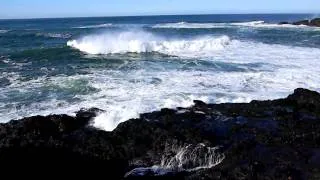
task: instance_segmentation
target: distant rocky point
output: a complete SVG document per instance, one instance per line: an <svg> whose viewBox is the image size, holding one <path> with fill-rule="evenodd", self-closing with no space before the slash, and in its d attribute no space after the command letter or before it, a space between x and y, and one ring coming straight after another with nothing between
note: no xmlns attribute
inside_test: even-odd
<svg viewBox="0 0 320 180"><path fill-rule="evenodd" d="M280 22L279 24L281 25L286 24L299 25L303 25L316 27L320 27L320 18L314 18L316 19L308 20L303 20L291 23L289 22Z"/></svg>

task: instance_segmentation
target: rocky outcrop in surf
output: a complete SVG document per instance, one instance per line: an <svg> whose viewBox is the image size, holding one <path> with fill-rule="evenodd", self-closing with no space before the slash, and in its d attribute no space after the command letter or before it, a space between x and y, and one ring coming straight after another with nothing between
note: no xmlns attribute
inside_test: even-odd
<svg viewBox="0 0 320 180"><path fill-rule="evenodd" d="M289 22L281 22L278 24L282 25L285 24L300 25L311 26L316 27L320 27L320 18L314 18L316 19L308 20L303 20L291 23Z"/></svg>
<svg viewBox="0 0 320 180"><path fill-rule="evenodd" d="M311 19L310 24L311 26L315 26L320 27L320 18L317 18L312 20Z"/></svg>
<svg viewBox="0 0 320 180"><path fill-rule="evenodd" d="M318 179L320 172L319 168L320 152L320 93L304 89L296 89L294 93L286 98L270 101L254 101L250 103L232 104L209 104L199 101L194 101L194 106L188 108L166 109L151 113L141 114L140 118L127 121L121 124L112 132L101 131L90 126L92 118L101 110L97 109L81 110L73 117L65 115L36 116L14 121L0 125L0 155L1 169L4 174L10 168L17 172L21 170L28 170L37 176L39 171L55 175L64 173L75 176L89 175L91 177L102 175L117 179L151 177L164 178L172 177L178 179Z"/></svg>

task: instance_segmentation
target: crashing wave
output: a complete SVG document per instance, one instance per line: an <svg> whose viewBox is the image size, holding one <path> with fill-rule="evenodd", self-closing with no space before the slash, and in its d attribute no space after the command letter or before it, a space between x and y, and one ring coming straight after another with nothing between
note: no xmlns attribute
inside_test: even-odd
<svg viewBox="0 0 320 180"><path fill-rule="evenodd" d="M228 36L222 36L218 37L210 36L204 36L191 39L167 39L160 37L156 36L151 33L141 31L137 32L131 31L125 32L109 33L87 36L86 36L77 40L72 40L67 42L68 46L78 49L83 52L90 54L114 54L137 53L145 53L156 52L158 53L176 56L194 56L205 55L209 53L213 53L217 51L222 50L232 42Z"/></svg>

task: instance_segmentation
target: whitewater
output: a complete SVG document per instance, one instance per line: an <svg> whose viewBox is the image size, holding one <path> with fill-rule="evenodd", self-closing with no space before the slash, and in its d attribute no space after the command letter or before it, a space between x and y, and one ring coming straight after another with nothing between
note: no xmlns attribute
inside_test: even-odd
<svg viewBox="0 0 320 180"><path fill-rule="evenodd" d="M170 55L185 56L197 56L197 53L202 53L206 54L211 53L214 51L221 50L226 46L232 42L228 36L212 37L208 36L191 39L172 39L170 40L163 37L159 37L147 32L139 31L124 31L126 32L102 33L104 34L86 36L78 40L72 40L67 42L67 45L75 48L87 53L92 54L111 54L140 53L149 53L156 52L165 54Z"/></svg>
<svg viewBox="0 0 320 180"><path fill-rule="evenodd" d="M288 25L278 25L276 21L283 21L279 15L272 21L266 18L258 21L243 18L238 21L209 22L203 17L178 17L158 20L152 17L141 20L130 17L121 21L117 19L100 19L54 20L49 23L35 22L31 27L18 29L14 22L0 26L0 83L0 117L3 122L24 117L37 115L64 114L74 115L79 109L95 107L103 110L93 121L93 125L104 130L111 131L120 123L132 118L136 118L142 113L168 108L185 107L191 106L196 99L209 103L242 102L280 98L287 96L296 88L301 87L318 90L320 86L320 36L318 28Z"/></svg>

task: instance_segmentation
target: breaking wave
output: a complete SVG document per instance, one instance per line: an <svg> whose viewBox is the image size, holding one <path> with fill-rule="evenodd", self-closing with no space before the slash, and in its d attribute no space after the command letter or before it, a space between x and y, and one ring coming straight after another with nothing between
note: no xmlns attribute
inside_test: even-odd
<svg viewBox="0 0 320 180"><path fill-rule="evenodd" d="M108 33L93 35L86 36L76 40L67 41L67 45L89 54L114 54L137 53L147 53L156 52L158 53L176 56L194 56L205 55L209 53L213 53L223 49L227 46L233 41L227 36L202 36L190 39L168 39L161 37L155 35L151 33L140 31L137 32L133 31L128 31L124 32Z"/></svg>

